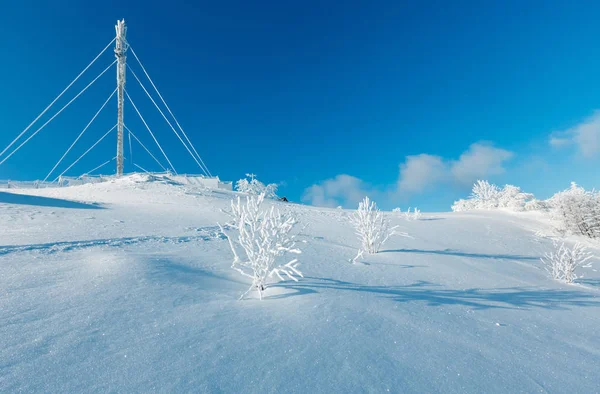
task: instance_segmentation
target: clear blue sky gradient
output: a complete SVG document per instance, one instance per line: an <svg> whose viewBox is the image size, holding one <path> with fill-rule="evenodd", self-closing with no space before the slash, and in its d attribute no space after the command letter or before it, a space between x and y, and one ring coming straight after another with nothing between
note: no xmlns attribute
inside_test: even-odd
<svg viewBox="0 0 600 394"><path fill-rule="evenodd" d="M47 105L113 37L115 20L125 18L129 28L127 37L212 172L229 181L254 171L265 182L283 182L279 193L299 202L306 187L343 173L355 176L381 190L392 188L398 179L398 169L406 156L426 153L456 160L473 142L486 141L516 154L506 165L506 172L489 178L497 183L514 183L545 198L574 180L590 188L599 186L598 159L583 159L573 151L556 152L547 145L550 133L576 125L600 107L599 3L555 1L311 1L133 1L72 2L62 1L4 1L0 15L1 150ZM0 168L0 179L42 179L115 87L115 72L111 70L60 116ZM197 167L129 75L128 88L180 172L197 173ZM469 190L453 185L384 202L383 206L420 206L426 210L447 210L454 199L467 194ZM112 102L63 164L63 169L116 122L116 101ZM114 156L116 135L112 135L70 172L73 176L84 172ZM59 104L63 104L115 58L109 50ZM126 106L126 122L150 148L152 141L130 107ZM145 168L158 170L136 145L133 159Z"/></svg>

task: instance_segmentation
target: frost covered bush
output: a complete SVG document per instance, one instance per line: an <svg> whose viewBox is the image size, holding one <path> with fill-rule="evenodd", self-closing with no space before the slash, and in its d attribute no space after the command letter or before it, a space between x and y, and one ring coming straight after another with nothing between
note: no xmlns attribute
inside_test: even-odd
<svg viewBox="0 0 600 394"><path fill-rule="evenodd" d="M242 275L252 279L252 286L239 298L241 299L252 290L258 290L260 300L268 279L276 276L283 281L287 278L298 281L297 276L304 277L298 268L297 259L293 259L284 264L277 264L277 259L288 254L300 254L301 252L295 245L294 237L290 233L296 223L296 219L289 214L283 215L272 207L268 209L261 208L265 195L261 194L257 196L248 196L243 204L239 196L237 201L231 200L231 212L226 212L232 219L226 224L226 228L236 231L236 235L229 234L220 224L221 231L227 238L234 256L232 267Z"/></svg>
<svg viewBox="0 0 600 394"><path fill-rule="evenodd" d="M578 277L575 273L575 269L578 267L583 266L593 257L581 243L577 243L571 248L565 246L564 242L553 241L554 251L545 254L544 258L541 259L553 279L563 281L567 283L573 283Z"/></svg>
<svg viewBox="0 0 600 394"><path fill-rule="evenodd" d="M469 199L456 201L451 209L456 212L478 209L488 209L505 208L517 211L532 210L538 207L543 207L534 198L533 194L522 192L519 187L511 185L506 185L501 189L495 185L483 180L479 180L473 185L472 193Z"/></svg>
<svg viewBox="0 0 600 394"><path fill-rule="evenodd" d="M246 193L252 195L257 195L264 194L266 198L270 198L273 199L277 198L276 192L278 186L275 184L270 184L266 185L261 182L257 180L254 174L246 174L246 176L249 180L245 178L237 181L235 187L238 192Z"/></svg>
<svg viewBox="0 0 600 394"><path fill-rule="evenodd" d="M552 217L561 223L561 231L570 234L582 235L591 238L600 238L600 193L593 191L587 191L573 182L570 188L557 193L547 201Z"/></svg>
<svg viewBox="0 0 600 394"><path fill-rule="evenodd" d="M413 220L417 220L421 218L421 211L417 208L416 207L412 213L411 212L411 208L409 207L405 213L404 211L404 218L408 221Z"/></svg>
<svg viewBox="0 0 600 394"><path fill-rule="evenodd" d="M415 208L412 216L414 220L419 220L422 216L421 211L417 208Z"/></svg>
<svg viewBox="0 0 600 394"><path fill-rule="evenodd" d="M548 203L545 201L541 201L534 198L531 200L526 202L524 206L524 210L527 211L548 211L549 207Z"/></svg>
<svg viewBox="0 0 600 394"><path fill-rule="evenodd" d="M511 185L506 185L499 191L498 198L498 208L508 208L515 211L523 211L528 201L534 200L534 195L530 193L526 193L521 191L519 187Z"/></svg>
<svg viewBox="0 0 600 394"><path fill-rule="evenodd" d="M395 231L398 226L391 227L389 220L384 215L377 207L376 203L365 197L359 204L358 208L351 217L351 222L355 228L358 237L361 244L357 255L352 262L356 262L362 257L364 253L374 254L378 252L383 244L388 240L390 236L397 234L404 236L408 235L404 233L398 233Z"/></svg>
<svg viewBox="0 0 600 394"><path fill-rule="evenodd" d="M421 212L417 207L411 214L411 208L409 207L406 212L403 213L404 218L408 221L413 220L417 220L421 218ZM392 210L392 212L397 214L401 214L402 212L401 208L397 207Z"/></svg>

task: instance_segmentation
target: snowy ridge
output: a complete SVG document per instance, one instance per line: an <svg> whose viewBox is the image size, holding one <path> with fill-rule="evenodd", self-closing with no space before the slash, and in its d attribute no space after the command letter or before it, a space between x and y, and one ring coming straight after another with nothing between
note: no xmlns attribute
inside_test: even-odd
<svg viewBox="0 0 600 394"><path fill-rule="evenodd" d="M61 188L0 191L0 392L35 392L113 391L126 392L382 392L415 393L512 392L600 392L600 280L597 259L572 286L550 280L539 258L552 247L551 227L539 213L479 212L424 214L420 220L409 221L389 213L391 224L415 238L391 237L378 254L365 256L365 264L349 264L359 246L347 210L316 208L270 201L284 212L292 212L300 221L301 232L297 237L304 280L273 283L259 302L257 295L242 301L237 300L251 283L231 269L232 253L215 224L228 220L221 210L227 208L235 193L181 184L170 179L136 175L103 183ZM598 257L600 252L591 241L585 241Z"/></svg>

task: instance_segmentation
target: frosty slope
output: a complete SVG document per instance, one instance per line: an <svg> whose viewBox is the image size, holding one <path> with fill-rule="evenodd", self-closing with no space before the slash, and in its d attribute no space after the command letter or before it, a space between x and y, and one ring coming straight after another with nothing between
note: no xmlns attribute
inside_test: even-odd
<svg viewBox="0 0 600 394"><path fill-rule="evenodd" d="M292 211L301 221L299 238L303 279L276 283L268 287L261 302L257 296L237 301L250 283L231 269L232 253L217 226L235 193L208 190L135 175L107 183L64 188L28 190L0 194L0 390L5 392L136 391L259 392L598 392L600 356L600 275L591 267L580 272L585 276L572 286L549 279L539 259L553 244L549 239L534 235L550 231L540 213L473 212L423 215L422 220L406 221L399 215L389 214L392 222L414 238L392 237L379 254L366 256L363 264L348 263L356 254L357 242L347 211L270 202L284 211Z"/></svg>

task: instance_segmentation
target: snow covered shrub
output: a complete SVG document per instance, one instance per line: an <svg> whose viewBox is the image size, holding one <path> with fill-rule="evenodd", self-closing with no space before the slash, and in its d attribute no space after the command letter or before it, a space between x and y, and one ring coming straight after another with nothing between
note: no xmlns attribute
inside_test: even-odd
<svg viewBox="0 0 600 394"><path fill-rule="evenodd" d="M593 191L587 191L573 182L570 188L557 193L547 201L553 218L561 223L561 231L570 234L582 235L591 238L600 238L600 193Z"/></svg>
<svg viewBox="0 0 600 394"><path fill-rule="evenodd" d="M536 205L530 203L534 200L533 194L522 192L519 187L511 185L506 185L501 189L495 185L483 180L478 180L473 187L471 197L467 200L459 200L454 203L452 210L456 212L465 211L476 209L484 209L507 208L515 211L532 210Z"/></svg>
<svg viewBox="0 0 600 394"><path fill-rule="evenodd" d="M253 289L259 291L259 297L262 301L262 294L265 289L268 278L275 276L284 281L284 276L298 282L297 276L304 277L298 269L297 259L293 259L285 264L276 264L277 258L288 254L301 254L300 250L295 247L294 237L290 233L296 223L295 218L289 214L283 215L272 207L268 209L261 208L265 195L261 194L257 196L248 196L243 204L239 196L237 201L232 200L229 214L231 221L225 224L229 229L237 230L237 236L230 235L220 224L221 231L227 238L234 256L232 267L241 274L252 279L252 286L239 298L241 299ZM243 252L237 252L240 247Z"/></svg>
<svg viewBox="0 0 600 394"><path fill-rule="evenodd" d="M538 200L534 198L529 201L527 201L524 205L524 210L527 211L547 211L548 209L548 202Z"/></svg>
<svg viewBox="0 0 600 394"><path fill-rule="evenodd" d="M412 220L417 220L421 218L421 211L417 208L416 207L412 213L411 212L411 208L409 207L405 213L404 211L404 216L405 220L409 221Z"/></svg>
<svg viewBox="0 0 600 394"><path fill-rule="evenodd" d="M377 207L376 203L366 197L359 204L358 208L351 217L351 222L355 228L358 237L361 243L357 256L352 260L356 263L360 257L366 252L370 254L374 254L378 252L383 244L388 240L390 236L397 234L398 235L407 236L407 233L398 233L395 231L398 226L391 227L389 221Z"/></svg>
<svg viewBox="0 0 600 394"><path fill-rule="evenodd" d="M419 220L422 216L421 211L417 208L415 208L413 214L412 218L415 220Z"/></svg>
<svg viewBox="0 0 600 394"><path fill-rule="evenodd" d="M520 188L516 186L510 185L505 185L498 195L498 208L508 208L515 211L521 211L525 210L525 206L528 201L534 199L534 195L530 193L526 193L522 192Z"/></svg>
<svg viewBox="0 0 600 394"><path fill-rule="evenodd" d="M476 201L469 199L466 200L462 199L461 200L455 201L454 205L451 207L453 212L460 212L469 211L475 209L477 209L477 205Z"/></svg>
<svg viewBox="0 0 600 394"><path fill-rule="evenodd" d="M393 209L392 212L395 213L399 213L403 212L401 210L401 208L397 207Z"/></svg>
<svg viewBox="0 0 600 394"><path fill-rule="evenodd" d="M277 193L277 184L272 184L264 185L261 181L257 180L255 174L245 174L251 180L245 179L241 179L236 182L236 191L253 195L257 195L264 194L266 198L270 198L273 199L277 198L276 191Z"/></svg>
<svg viewBox="0 0 600 394"><path fill-rule="evenodd" d="M564 242L558 243L557 241L553 241L554 251L545 254L544 258L541 259L553 279L563 281L567 283L572 283L578 278L575 272L575 268L582 266L593 257L581 243L577 243L571 248L565 246Z"/></svg>
<svg viewBox="0 0 600 394"><path fill-rule="evenodd" d="M499 188L495 185L488 182L484 180L478 180L474 185L472 189L472 194L471 198L479 202L482 208L490 208L495 207L500 196L500 192Z"/></svg>

